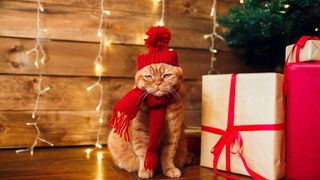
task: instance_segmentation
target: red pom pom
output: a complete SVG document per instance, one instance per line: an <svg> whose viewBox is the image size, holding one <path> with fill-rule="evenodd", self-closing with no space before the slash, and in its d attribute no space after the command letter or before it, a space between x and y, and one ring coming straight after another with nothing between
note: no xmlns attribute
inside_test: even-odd
<svg viewBox="0 0 320 180"><path fill-rule="evenodd" d="M171 34L169 30L164 26L153 26L149 28L149 29L146 33L147 37L145 40L144 38L145 44L149 49L155 49L158 51L162 49L167 48L170 40L171 38Z"/></svg>

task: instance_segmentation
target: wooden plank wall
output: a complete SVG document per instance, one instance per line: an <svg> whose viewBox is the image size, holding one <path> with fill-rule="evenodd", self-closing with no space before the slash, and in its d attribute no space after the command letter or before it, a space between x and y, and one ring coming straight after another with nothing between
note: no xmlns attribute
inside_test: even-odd
<svg viewBox="0 0 320 180"><path fill-rule="evenodd" d="M87 92L86 87L96 81L93 62L98 49L97 29L99 17L99 0L42 0L45 11L41 15L41 26L48 30L41 32L41 36L49 40L43 43L48 56L48 62L41 68L44 75L43 84L52 88L42 96L39 107L42 118L39 124L43 137L58 146L81 145L95 144L98 125L98 114L94 111L99 95L98 91ZM29 147L36 135L34 127L26 126L26 122L32 121L31 116L36 96L36 87L38 83L37 72L33 64L34 57L25 55L24 51L34 47L36 11L37 4L35 0L0 0L0 131L0 148ZM150 25L155 24L159 19L161 5L154 0L105 0L105 8L111 11L111 15L105 18L105 28L108 40L112 42L111 46L103 50L105 70L102 81L105 94L103 105L106 110L106 119L110 118L112 105L133 85L133 76L135 72L135 61L136 55L147 50L143 45L144 33ZM171 29L173 37L170 45L178 51L179 59L185 74L185 82L188 90L186 110L186 119L189 126L200 126L201 113L201 75L206 74L210 63L210 54L207 49L211 43L202 36L211 32L212 24L210 13L211 0L171 0L166 2L166 25ZM236 72L247 72L252 70L239 61L236 53L227 48L224 43L218 42L219 55L216 67L221 73ZM218 14L224 13L230 4L238 3L238 0L225 0L218 3ZM108 129L104 127L102 133L102 142L106 143ZM46 144L39 144L39 146L46 146Z"/></svg>

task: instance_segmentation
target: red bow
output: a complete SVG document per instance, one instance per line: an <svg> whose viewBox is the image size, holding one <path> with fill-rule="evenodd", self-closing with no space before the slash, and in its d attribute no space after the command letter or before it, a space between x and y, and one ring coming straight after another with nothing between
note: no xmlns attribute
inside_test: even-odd
<svg viewBox="0 0 320 180"><path fill-rule="evenodd" d="M320 38L315 36L302 36L294 45L291 50L286 60L287 63L290 57L293 53L296 48L296 54L295 59L296 57L295 61L297 62L300 62L300 54L301 48L303 48L308 40L320 40Z"/></svg>
<svg viewBox="0 0 320 180"><path fill-rule="evenodd" d="M271 124L249 125L234 125L234 116L235 100L236 78L236 74L232 74L231 80L229 100L228 119L228 126L226 130L216 128L207 126L202 126L202 130L208 132L221 135L220 139L218 141L212 149L211 152L214 156L213 165L214 170L217 174L230 179L234 179L238 180L239 178L219 172L217 168L218 161L224 147L226 147L226 171L231 171L231 163L230 165L231 154L237 154L240 158L245 168L251 177L258 180L263 180L267 179L258 174L251 169L250 168L242 154L242 150L243 142L241 135L239 131L264 131L277 130L281 130L285 128L285 124ZM238 147L234 148L235 144Z"/></svg>

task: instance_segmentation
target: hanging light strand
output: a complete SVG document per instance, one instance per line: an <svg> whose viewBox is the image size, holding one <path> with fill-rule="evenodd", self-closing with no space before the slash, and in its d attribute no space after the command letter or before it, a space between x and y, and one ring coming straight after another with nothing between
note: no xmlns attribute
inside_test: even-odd
<svg viewBox="0 0 320 180"><path fill-rule="evenodd" d="M210 68L208 74L217 73L219 72L215 70L214 65L215 61L217 60L216 55L218 52L218 50L216 48L215 40L218 39L225 41L225 40L222 36L218 34L216 30L218 26L218 24L216 20L217 12L217 0L213 0L213 3L211 9L210 16L212 16L212 20L213 24L212 33L204 35L205 40L206 39L210 38L211 42L211 44L209 48L209 50L211 53L211 57Z"/></svg>
<svg viewBox="0 0 320 180"><path fill-rule="evenodd" d="M161 16L160 21L155 25L164 26L165 24L165 8L166 10L165 3L166 3L165 0L156 0L160 3L161 1Z"/></svg>
<svg viewBox="0 0 320 180"><path fill-rule="evenodd" d="M100 0L100 9L101 11L98 28L97 35L99 39L99 47L97 56L95 60L95 70L97 77L98 75L98 80L93 84L88 87L87 86L87 91L91 91L94 88L99 88L100 92L100 96L98 104L96 107L96 111L100 114L99 116L98 123L99 121L99 126L97 134L95 146L98 148L102 148L102 146L100 142L100 138L102 126L104 122L104 116L103 101L103 97L104 93L102 84L101 83L103 68L102 64L103 60L102 54L103 46L105 45L106 47L110 45L109 41L104 41L104 34L103 27L104 15L110 15L111 12L109 10L105 10L104 7L104 0Z"/></svg>
<svg viewBox="0 0 320 180"><path fill-rule="evenodd" d="M42 138L41 137L41 132L38 126L38 123L40 119L40 115L37 115L39 104L41 97L42 94L50 90L50 87L45 87L47 88L42 89L42 80L43 80L41 71L40 66L40 61L42 65L43 64L45 63L47 56L45 52L41 43L40 36L41 27L40 26L40 15L44 10L44 9L40 1L40 0L37 1L38 7L37 6L36 25L36 42L35 47L25 53L28 55L34 52L35 56L34 65L38 72L38 80L37 91L37 95L34 108L32 114L32 119L36 119L36 121L34 122L29 122L25 124L28 126L34 126L37 132L37 135L33 143L29 148L18 150L16 150L16 153L25 152L30 151L31 155L33 155L34 148L35 148L39 141L49 144L50 146L54 146L52 143ZM40 58L41 55L41 60Z"/></svg>

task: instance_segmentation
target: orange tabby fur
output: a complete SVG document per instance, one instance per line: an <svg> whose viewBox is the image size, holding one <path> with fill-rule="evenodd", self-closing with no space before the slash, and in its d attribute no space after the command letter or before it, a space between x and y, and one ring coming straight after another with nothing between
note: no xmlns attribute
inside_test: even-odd
<svg viewBox="0 0 320 180"><path fill-rule="evenodd" d="M180 169L186 164L191 163L192 159L188 152L184 136L184 95L185 91L182 83L183 73L181 68L161 63L149 65L137 72L135 78L135 85L140 89L145 90L150 94L156 96L161 96L169 93L174 94L176 101L167 106L166 119L159 147L159 160L163 174L169 177L180 177L181 173ZM142 178L151 178L154 172L144 170L144 162L149 136L149 118L148 109L146 106L142 106L135 119L131 122L129 130L132 140L127 142L117 134L111 132L108 139L108 146L112 156L117 166L130 172L138 171L138 176Z"/></svg>

